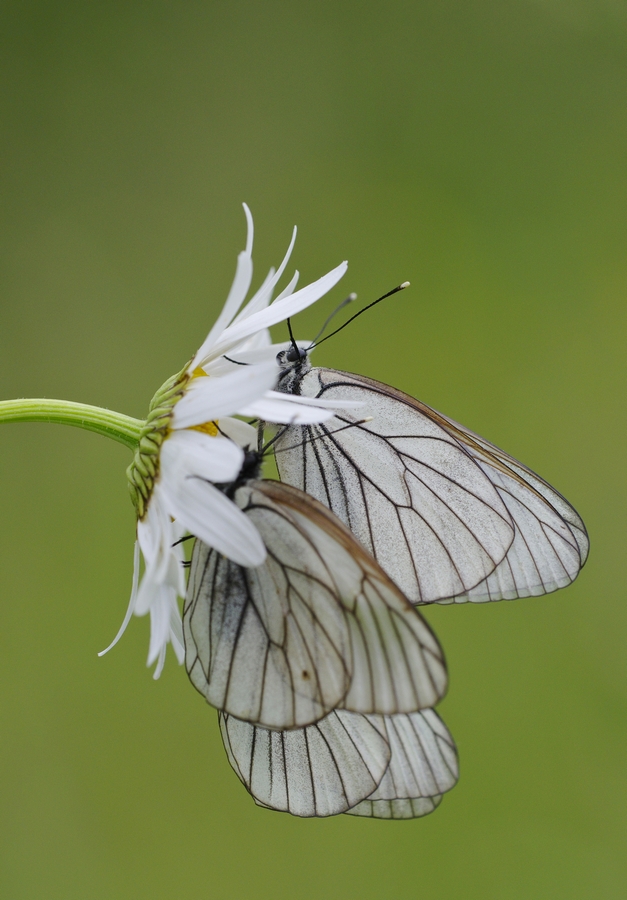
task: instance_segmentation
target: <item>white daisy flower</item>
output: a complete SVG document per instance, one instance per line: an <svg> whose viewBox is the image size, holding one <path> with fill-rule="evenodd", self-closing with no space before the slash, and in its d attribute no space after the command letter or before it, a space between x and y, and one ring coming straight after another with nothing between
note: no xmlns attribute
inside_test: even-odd
<svg viewBox="0 0 627 900"><path fill-rule="evenodd" d="M296 229L284 260L278 270L271 270L264 283L242 310L252 279L253 222L248 206L244 205L248 224L247 248L239 255L234 281L220 316L190 363L161 387L153 399L128 476L132 496L138 515L133 587L125 620L114 640L101 656L118 642L132 615L151 615L151 634L148 664L157 663L153 677L158 678L164 665L167 643L171 643L180 664L183 660L183 640L178 598L186 592L180 539L188 532L242 566L253 567L263 563L267 551L256 529L242 511L214 485L234 481L242 466L245 447L257 441L254 427L232 416L239 415L281 424L321 422L330 417L337 405L301 399L274 391L279 372L275 355L288 344L271 344L268 328L300 312L326 294L346 272L346 261L313 283L295 292L298 272L279 296L271 303L274 290L285 269L294 244ZM140 582L140 550L144 560L144 572Z"/></svg>

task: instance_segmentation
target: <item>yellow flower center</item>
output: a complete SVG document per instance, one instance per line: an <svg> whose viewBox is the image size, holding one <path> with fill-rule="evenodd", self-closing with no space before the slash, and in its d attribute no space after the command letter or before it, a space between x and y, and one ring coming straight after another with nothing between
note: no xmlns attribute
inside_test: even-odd
<svg viewBox="0 0 627 900"><path fill-rule="evenodd" d="M219 429L216 421L210 421L196 426L192 426L189 430L195 430L213 437L218 436L219 432Z"/></svg>

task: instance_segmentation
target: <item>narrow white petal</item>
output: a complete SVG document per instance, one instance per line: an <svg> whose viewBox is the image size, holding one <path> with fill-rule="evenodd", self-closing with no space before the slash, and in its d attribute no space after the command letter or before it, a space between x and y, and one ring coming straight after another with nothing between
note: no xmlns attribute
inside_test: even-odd
<svg viewBox="0 0 627 900"><path fill-rule="evenodd" d="M138 615L143 615L148 610L143 605L142 599L144 583L147 579L159 584L165 580L169 565L169 558L174 537L170 514L164 502L159 484L155 484L148 505L146 516L137 525L137 533L140 546L146 565L146 571L139 588L136 606Z"/></svg>
<svg viewBox="0 0 627 900"><path fill-rule="evenodd" d="M292 316L308 307L334 287L347 270L347 263L343 262L333 270L314 282L289 296L226 328L217 343L211 347L211 359L226 353L237 344L246 338L262 329L267 328Z"/></svg>
<svg viewBox="0 0 627 900"><path fill-rule="evenodd" d="M140 559L140 549L138 540L136 540L134 547L134 563L131 595L126 613L121 626L114 639L106 649L98 653L99 658L104 655L117 644L125 631L135 609L139 581Z"/></svg>
<svg viewBox="0 0 627 900"><path fill-rule="evenodd" d="M248 416L279 424L306 424L325 422L334 415L333 410L292 403L285 403L280 399L266 395L260 399L239 410L241 415Z"/></svg>
<svg viewBox="0 0 627 900"><path fill-rule="evenodd" d="M172 467L186 475L196 476L214 482L222 483L234 481L242 466L244 455L242 449L226 437L212 436L193 430L174 431L163 443L160 458L162 479L167 479Z"/></svg>
<svg viewBox="0 0 627 900"><path fill-rule="evenodd" d="M265 547L256 528L240 509L219 490L201 479L192 477L184 477L174 481L164 481L162 487L171 511L185 528L205 543L242 566L253 567L261 565L266 555Z"/></svg>
<svg viewBox="0 0 627 900"><path fill-rule="evenodd" d="M299 279L299 272L300 271L296 270L290 282L284 289L277 297L274 302L276 303L293 294Z"/></svg>
<svg viewBox="0 0 627 900"><path fill-rule="evenodd" d="M185 655L182 621L178 605L175 600L171 611L170 622L170 641L180 666L183 663Z"/></svg>
<svg viewBox="0 0 627 900"><path fill-rule="evenodd" d="M164 667L166 654L166 647L164 644L160 649L156 668L153 675L153 679L156 680L160 677Z"/></svg>
<svg viewBox="0 0 627 900"><path fill-rule="evenodd" d="M250 257L252 255L254 236L254 224L252 214L248 205L244 202L242 205L245 213L247 224L247 238L245 251Z"/></svg>
<svg viewBox="0 0 627 900"><path fill-rule="evenodd" d="M149 650L147 662L148 666L152 665L165 650L169 639L170 607L168 593L171 589L165 586L161 586L150 609L150 629L151 627Z"/></svg>
<svg viewBox="0 0 627 900"><path fill-rule="evenodd" d="M324 409L353 409L365 407L367 405L364 401L333 399L327 400L320 398L309 398L293 394L286 394L270 390L263 396L276 399L283 398L289 402L307 406L318 407Z"/></svg>
<svg viewBox="0 0 627 900"><path fill-rule="evenodd" d="M274 288L282 276L291 255L295 242L298 228L294 227L291 240L285 256L278 270L268 279L264 283L258 292L254 295L246 306L235 319L235 323L244 319L264 308L268 306Z"/></svg>
<svg viewBox="0 0 627 900"><path fill-rule="evenodd" d="M174 407L172 425L175 429L187 428L239 412L241 406L248 405L277 383L278 371L276 363L268 362L257 366L243 366L229 374L219 378L201 377L192 380L184 396Z"/></svg>

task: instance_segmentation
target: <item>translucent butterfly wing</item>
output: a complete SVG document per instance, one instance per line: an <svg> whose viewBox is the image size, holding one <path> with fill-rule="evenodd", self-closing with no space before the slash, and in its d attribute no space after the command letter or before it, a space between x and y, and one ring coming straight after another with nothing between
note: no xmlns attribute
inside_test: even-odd
<svg viewBox="0 0 627 900"><path fill-rule="evenodd" d="M434 811L442 801L442 795L437 795L432 797L412 799L376 800L366 799L352 808L345 813L350 815L380 819L409 819L423 817Z"/></svg>
<svg viewBox="0 0 627 900"><path fill-rule="evenodd" d="M221 713L219 718L222 735L229 760L235 772L259 805L303 817L336 815L350 809L372 793L380 782L389 763L390 749L382 722L376 724L367 717L338 709L311 726L287 731L270 731Z"/></svg>
<svg viewBox="0 0 627 900"><path fill-rule="evenodd" d="M354 532L413 602L421 603L510 598L552 591L572 581L585 561L588 545L586 531L578 515L558 492L532 472L478 436L406 394L370 379L326 369L311 369L302 377L284 381L308 397L322 396L364 400L374 416L373 422L338 430L357 418L342 413L322 426L290 429L277 444L277 464L282 478L305 489L329 506ZM401 496L405 485L411 491L411 505ZM441 486L448 483L451 487L447 494ZM437 513L449 506L449 515Z"/></svg>
<svg viewBox="0 0 627 900"><path fill-rule="evenodd" d="M244 569L197 542L194 549L184 619L187 670L193 683L212 705L240 719L273 729L311 725L339 705L352 711L374 713L410 711L434 705L446 690L446 671L441 650L431 630L375 562L331 512L298 490L277 482L257 481L238 489L235 500L258 528L268 552L266 562L255 569Z"/></svg>
<svg viewBox="0 0 627 900"><path fill-rule="evenodd" d="M453 434L457 434L494 485L510 512L515 528L515 539L505 558L486 580L464 594L439 602L483 602L546 594L571 584L587 560L589 549L589 541L585 525L575 510L561 494L534 472L489 442L453 421L441 416Z"/></svg>
<svg viewBox="0 0 627 900"><path fill-rule="evenodd" d="M324 506L297 489L274 481L254 482L254 487L264 495L259 508L270 502L280 505L283 515L289 514L292 522L314 545L335 587L344 609L348 612L352 657L352 679L350 687L340 706L354 712L387 714L413 711L434 705L444 694L447 684L447 675L441 648L429 626L416 612L374 559L366 553L348 529ZM253 518L258 528L262 523Z"/></svg>
<svg viewBox="0 0 627 900"><path fill-rule="evenodd" d="M281 562L269 554L264 564L254 569L244 569L199 542L195 543L183 619L186 653L186 667L192 682L211 704L238 717L271 727L284 728L316 721L333 709L346 694L351 682L351 655L349 627L346 614L334 593L334 588L317 556L296 530L292 531Z"/></svg>
<svg viewBox="0 0 627 900"><path fill-rule="evenodd" d="M409 715L386 716L384 720L391 751L390 763L380 783L370 796L350 810L347 814L381 818L412 818L430 813L441 802L441 795L452 788L458 780L459 772L456 748L453 740L447 728L434 710L428 709Z"/></svg>

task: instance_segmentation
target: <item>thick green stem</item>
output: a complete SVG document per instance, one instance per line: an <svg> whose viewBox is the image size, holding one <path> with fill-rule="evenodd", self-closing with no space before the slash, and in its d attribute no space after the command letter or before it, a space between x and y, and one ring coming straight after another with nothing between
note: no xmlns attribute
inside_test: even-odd
<svg viewBox="0 0 627 900"><path fill-rule="evenodd" d="M44 422L69 425L95 432L118 441L133 450L137 448L144 421L127 416L107 409L74 402L50 399L19 399L15 400L0 401L0 422Z"/></svg>

